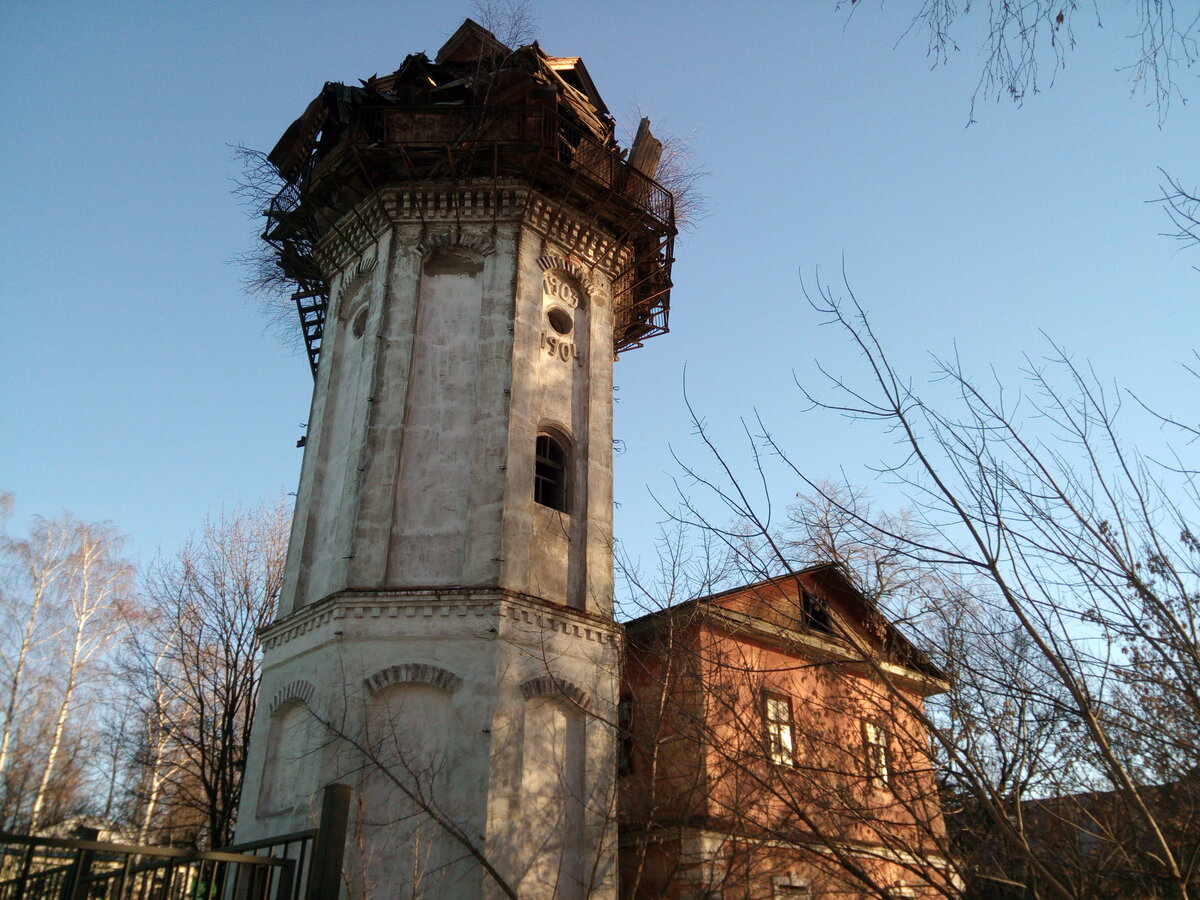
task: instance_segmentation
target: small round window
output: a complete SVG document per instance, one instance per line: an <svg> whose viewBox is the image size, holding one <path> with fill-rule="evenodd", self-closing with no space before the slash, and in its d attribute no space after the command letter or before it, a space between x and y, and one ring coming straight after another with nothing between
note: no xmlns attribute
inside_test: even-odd
<svg viewBox="0 0 1200 900"><path fill-rule="evenodd" d="M552 307L547 312L547 316L550 325L554 331L561 335L569 335L573 327L572 317L566 310L559 307Z"/></svg>
<svg viewBox="0 0 1200 900"><path fill-rule="evenodd" d="M365 332L366 327L368 310L364 307L355 317L352 324L352 332L355 338L361 338Z"/></svg>

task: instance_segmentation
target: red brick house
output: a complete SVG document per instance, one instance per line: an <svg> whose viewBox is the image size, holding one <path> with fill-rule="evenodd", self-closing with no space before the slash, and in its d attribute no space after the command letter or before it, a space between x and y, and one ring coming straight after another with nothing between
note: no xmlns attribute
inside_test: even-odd
<svg viewBox="0 0 1200 900"><path fill-rule="evenodd" d="M621 896L625 898L721 898L725 900L816 897L932 897L956 894L956 880L948 864L944 827L922 714L924 698L947 689L943 674L859 593L841 568L829 563L691 601L626 623L627 651L619 718L622 730L620 762Z"/></svg>

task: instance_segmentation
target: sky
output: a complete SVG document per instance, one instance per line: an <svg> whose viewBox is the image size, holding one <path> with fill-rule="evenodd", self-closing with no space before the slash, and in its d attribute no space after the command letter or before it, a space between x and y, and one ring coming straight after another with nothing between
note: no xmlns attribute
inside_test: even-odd
<svg viewBox="0 0 1200 900"><path fill-rule="evenodd" d="M742 473L749 462L741 420L759 417L808 475L867 485L885 506L904 497L872 472L897 449L872 425L810 410L799 387L824 391L817 363L834 372L861 372L861 359L804 299L803 284L848 282L899 367L923 383L935 357L957 354L970 371L1014 385L1024 356L1041 357L1053 339L1077 360L1160 408L1191 417L1196 385L1184 368L1196 344L1200 254L1161 236L1170 226L1160 205L1161 169L1193 184L1199 179L1194 105L1174 104L1163 126L1122 70L1137 52L1119 21L1077 28L1078 45L1051 87L1020 105L982 100L969 127L970 100L981 69L978 35L965 28L947 65L934 67L919 36L904 37L910 3L862 4L850 18L830 1L647 4L537 1L531 5L541 46L551 55L582 56L607 105L626 129L647 114L658 133L689 138L709 211L677 244L670 333L622 356L616 367L616 534L630 556L652 559L657 525L688 483L676 459L708 468L684 396ZM45 3L0 5L0 107L7 127L0 143L0 307L5 325L0 378L0 487L17 497L9 532L21 534L34 514L113 522L128 537L127 552L141 564L174 552L205 517L295 491L312 384L305 359L270 330L257 300L246 295L237 258L251 246L257 226L230 192L240 171L232 145L269 149L324 84L392 72L410 51L433 53L472 10L469 4L394 2ZM768 492L780 508L802 485L775 471ZM1196 95L1196 73L1184 71L1181 87ZM1160 438L1135 420L1134 437Z"/></svg>

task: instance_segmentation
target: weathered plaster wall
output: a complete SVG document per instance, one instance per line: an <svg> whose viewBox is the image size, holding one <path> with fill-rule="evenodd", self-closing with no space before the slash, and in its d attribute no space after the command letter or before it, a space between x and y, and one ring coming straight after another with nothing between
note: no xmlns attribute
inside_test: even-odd
<svg viewBox="0 0 1200 900"><path fill-rule="evenodd" d="M252 741L238 837L239 841L311 827L321 784L351 783L365 806L359 845L374 848L350 867L366 887L397 865L411 874L411 863L422 853L461 855L463 847L418 830L393 778L418 788L466 834L482 837L476 845L526 897L610 897L615 881L612 684L619 660L617 627L564 608L554 611L534 601L492 595L426 592L328 601L308 607L267 637L267 656L255 733L286 734L286 742ZM431 897L492 897L476 866L437 868L438 878L425 883ZM296 683L312 685L303 703L309 718L293 720L299 700L272 703L265 698L287 695ZM293 793L287 806L264 799L282 783Z"/></svg>
<svg viewBox="0 0 1200 900"><path fill-rule="evenodd" d="M610 243L571 253L566 238L580 244L578 223L570 222L574 236L525 214L524 194L510 193L489 207L483 222L461 216L451 232L421 221L396 197L387 205L402 221L382 220L364 250L347 259L331 282L333 296L311 414L281 616L341 590L457 584L498 586L595 612L612 614L612 282L599 261L622 262ZM533 503L533 446L540 429L562 434L570 449L568 509L552 510ZM560 335L549 322L552 309L567 315L571 331Z"/></svg>
<svg viewBox="0 0 1200 900"><path fill-rule="evenodd" d="M516 184L473 189L458 185L442 191L388 190L367 202L319 252L332 272L332 300L315 390L280 617L264 634L263 698L254 723L238 837L242 841L310 826L320 785L351 783L362 803L348 871L356 892L374 898L419 886L427 897L465 898L501 895L472 854L486 858L524 898L612 897L616 878L613 714L618 676L620 631L612 621L612 327L610 269L625 263L621 246ZM534 502L534 447L540 429L558 433L569 446L565 512ZM430 823L441 815L472 847ZM551 309L569 317L565 335L550 322ZM292 710L308 711L307 731Z"/></svg>

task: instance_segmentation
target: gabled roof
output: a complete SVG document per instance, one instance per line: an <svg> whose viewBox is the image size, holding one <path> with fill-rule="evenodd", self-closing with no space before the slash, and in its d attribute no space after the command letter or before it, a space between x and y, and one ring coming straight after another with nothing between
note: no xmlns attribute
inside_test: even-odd
<svg viewBox="0 0 1200 900"><path fill-rule="evenodd" d="M552 57L546 56L545 61L549 68L555 72L565 82L573 88L581 92L596 110L608 116L609 112L580 57Z"/></svg>
<svg viewBox="0 0 1200 900"><path fill-rule="evenodd" d="M511 53L510 49L499 41L491 32L468 17L439 50L434 61L439 65L451 62L465 62L469 63L498 56L505 56Z"/></svg>
<svg viewBox="0 0 1200 900"><path fill-rule="evenodd" d="M625 623L626 633L633 639L648 637L668 623L679 625L694 616L734 634L750 637L805 655L840 660L870 668L873 661L884 673L925 696L945 692L949 687L945 674L862 595L841 564L822 563L684 602Z"/></svg>

